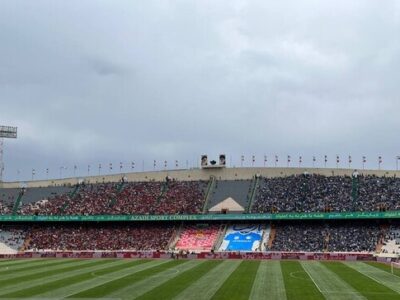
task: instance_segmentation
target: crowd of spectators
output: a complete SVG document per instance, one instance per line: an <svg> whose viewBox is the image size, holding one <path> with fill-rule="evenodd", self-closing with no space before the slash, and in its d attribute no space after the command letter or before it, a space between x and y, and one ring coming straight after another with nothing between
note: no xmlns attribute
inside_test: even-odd
<svg viewBox="0 0 400 300"><path fill-rule="evenodd" d="M85 184L80 186L75 195L70 193L66 194L58 195L50 199L42 200L35 203L30 203L25 205L21 208L20 213L26 215L34 214L41 215L111 215L116 214L120 215L129 214L181 214L185 213L192 214L201 212L204 202L205 194L204 196L205 183L200 181L180 181L168 180L164 182L123 182L117 183Z"/></svg>
<svg viewBox="0 0 400 300"><path fill-rule="evenodd" d="M252 213L307 212L336 212L400 210L400 178L393 177L359 176L355 177L347 176L326 176L314 174L303 174L283 177L263 178L258 188L255 200L251 210ZM44 215L85 215L118 214L191 214L201 213L204 203L206 182L200 181L177 181L169 179L163 182L131 182L84 184L80 186L75 194L69 193L58 195L33 203L25 203L18 212L25 215L35 214ZM8 214L12 212L12 202L0 198L0 214Z"/></svg>
<svg viewBox="0 0 400 300"><path fill-rule="evenodd" d="M252 208L252 212L259 213L298 212L336 212L365 211L400 210L400 178L390 177L360 176L355 177L345 176L326 176L314 174L302 174L284 177L268 178L264 178L259 187L256 199Z"/></svg>
<svg viewBox="0 0 400 300"><path fill-rule="evenodd" d="M23 244L25 240L25 229L22 227L16 227L10 226L0 225L0 250L2 250L1 244L5 244L8 247L13 249L17 251Z"/></svg>
<svg viewBox="0 0 400 300"><path fill-rule="evenodd" d="M8 194L2 193L0 190L0 214L10 214L12 211L14 202L16 199L17 195Z"/></svg>
<svg viewBox="0 0 400 300"><path fill-rule="evenodd" d="M378 241L380 241L384 233L378 224L368 224L364 223L354 224L346 222L339 224L329 224L313 223L309 224L299 223L280 225L276 226L276 233L272 245L271 251L295 251L318 252L375 252Z"/></svg>
<svg viewBox="0 0 400 300"><path fill-rule="evenodd" d="M28 250L44 250L48 249L55 250L162 250L166 249L174 231L173 225L129 225L121 224L119 225L103 225L99 226L93 225L74 225L52 226L37 226L28 230L26 236L29 241Z"/></svg>
<svg viewBox="0 0 400 300"><path fill-rule="evenodd" d="M356 203L356 207L365 211L374 211L379 210L383 211L388 210L400 210L400 178L394 177L379 177L371 175L371 176L357 176L358 184L358 195Z"/></svg>
<svg viewBox="0 0 400 300"><path fill-rule="evenodd" d="M204 204L205 196L204 191L206 187L206 183L201 181L168 181L167 189L155 207L154 214L196 214L201 213Z"/></svg>
<svg viewBox="0 0 400 300"><path fill-rule="evenodd" d="M0 214L10 214L12 210L12 207L8 204L0 200Z"/></svg>

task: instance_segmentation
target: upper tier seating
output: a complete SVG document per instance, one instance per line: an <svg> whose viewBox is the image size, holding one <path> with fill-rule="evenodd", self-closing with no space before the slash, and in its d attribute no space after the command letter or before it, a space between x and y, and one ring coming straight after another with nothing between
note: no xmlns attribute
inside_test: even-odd
<svg viewBox="0 0 400 300"><path fill-rule="evenodd" d="M48 215L91 215L114 214L177 214L190 213L188 214L200 213L204 202L204 190L206 183L194 181L189 182L169 181L167 182L141 182L107 183L82 185L74 196L69 193L58 195L45 201L40 201L23 205L20 210L21 214L27 215L31 214Z"/></svg>
<svg viewBox="0 0 400 300"><path fill-rule="evenodd" d="M306 174L304 175L294 175L286 177L269 178L265 178L259 188L252 212L333 212L366 211L396 210L400 209L400 179L391 177L359 176L355 178L344 176L327 176Z"/></svg>

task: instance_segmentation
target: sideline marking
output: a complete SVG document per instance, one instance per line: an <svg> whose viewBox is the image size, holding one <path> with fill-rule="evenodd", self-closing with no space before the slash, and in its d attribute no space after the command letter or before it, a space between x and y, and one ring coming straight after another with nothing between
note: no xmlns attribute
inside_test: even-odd
<svg viewBox="0 0 400 300"><path fill-rule="evenodd" d="M321 294L323 295L323 292L317 284L313 278L308 271L304 268L302 264L300 264L303 269L308 275Z"/></svg>

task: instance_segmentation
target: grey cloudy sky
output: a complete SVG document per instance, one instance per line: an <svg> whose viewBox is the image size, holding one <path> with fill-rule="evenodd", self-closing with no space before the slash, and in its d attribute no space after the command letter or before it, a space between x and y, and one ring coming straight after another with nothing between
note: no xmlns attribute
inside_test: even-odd
<svg viewBox="0 0 400 300"><path fill-rule="evenodd" d="M334 166L335 155L340 154L343 167L349 154L353 155L354 167L359 167L362 154L368 157L367 167L376 168L378 154L384 157L383 168L395 168L395 155L400 155L399 143L400 113L400 2L371 0L311 1L214 1L104 1L0 0L0 124L19 126L19 139L5 141L5 180L15 180L20 169L20 179L30 179L32 167L36 169L36 178L45 178L45 168L50 168L50 177L59 177L59 166L69 167L64 175L72 175L73 165L78 165L80 173L87 174L87 165L91 165L91 174L97 174L99 162L103 164L103 173L108 173L105 165L112 161L115 170L121 160L126 171L134 160L138 171L145 160L145 169L153 169L152 162L156 158L161 169L161 161L167 160L170 167L177 158L181 166L197 164L197 159L202 152L214 156L226 152L229 164L240 165L240 155L246 155L245 164L249 164L251 155L256 154L256 164L262 165L265 153L270 166L276 153L280 156L280 165L286 166L286 155L290 154L296 165L301 154L305 165L311 165L312 156L317 155L317 164L321 164L324 153L329 156L328 165Z"/></svg>

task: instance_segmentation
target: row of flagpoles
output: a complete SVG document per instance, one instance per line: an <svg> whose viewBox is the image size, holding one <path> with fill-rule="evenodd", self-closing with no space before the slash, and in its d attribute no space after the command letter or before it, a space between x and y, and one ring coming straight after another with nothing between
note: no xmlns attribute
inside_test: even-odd
<svg viewBox="0 0 400 300"><path fill-rule="evenodd" d="M103 175L102 170L104 169L108 170L111 175L114 169L118 170L122 173L124 171L128 171L124 166L124 162L120 162L119 165L115 166L111 163L104 165L100 163L96 166L89 164L87 166L87 175L91 175L93 168L97 168L97 175ZM61 166L59 169L59 178L63 178L63 172L66 172L69 168L65 166ZM287 167L291 167L293 160L291 155L287 155L286 159ZM127 165L131 172L136 171L136 165L134 161ZM273 157L274 166L277 167L280 160L278 154ZM381 169L381 165L383 162L383 157L379 155L377 161L379 170ZM362 155L362 169L364 169L367 162L367 157ZM256 156L252 154L251 159L251 165L255 167L256 161ZM349 155L347 159L349 169L353 161L352 155ZM300 155L298 158L298 167L301 167L303 162L303 156ZM324 154L323 160L325 169L328 162L328 156ZM268 156L264 155L264 159L263 163L264 167L268 166ZM336 155L336 168L338 168L341 160L339 155ZM314 167L317 162L316 156L312 156L312 167ZM166 160L161 163L166 171L168 167L168 161ZM78 166L74 164L73 169L73 176L75 176L78 170ZM245 162L245 156L241 154L241 167L243 167ZM396 156L396 170L398 170L398 165L400 160L400 156ZM180 166L178 160L174 160L174 165L177 170ZM158 163L156 160L153 160L153 170L156 170ZM36 169L32 169L32 180L34 180L36 173ZM49 168L46 168L46 180L49 176ZM186 160L186 169L189 169L189 162L190 161ZM19 181L20 170L17 170L17 175ZM142 171L144 171L144 161L142 161Z"/></svg>
<svg viewBox="0 0 400 300"><path fill-rule="evenodd" d="M111 163L104 165L100 163L96 166L94 166L90 164L87 165L87 175L91 175L91 172L93 168L97 168L98 172L97 176L98 175L102 175L102 169L108 169L110 174L111 173L112 173L114 169L118 169L118 164L115 168L112 163ZM61 166L59 169L59 178L62 178L63 174L63 172L68 170L68 166ZM133 160L130 164L130 171L135 171L136 164ZM120 161L119 166L119 171L121 172L124 170L128 170L124 168L124 163ZM74 164L73 169L73 176L75 176L78 170L78 166ZM153 170L156 170L157 165L157 161L155 159L153 162ZM36 169L32 169L32 180L33 180L36 174ZM168 161L165 160L163 163L164 163L164 169L168 169ZM175 169L179 168L179 161L175 159ZM46 168L46 179L48 179L49 173L49 168ZM189 166L189 161L186 161L186 167L188 170ZM142 171L144 171L144 161L142 161ZM20 175L20 170L17 170L18 180Z"/></svg>
<svg viewBox="0 0 400 300"><path fill-rule="evenodd" d="M381 169L381 165L383 162L383 158L382 156L378 156L378 167L379 171ZM362 168L364 169L367 161L367 157L366 156L362 156ZM350 169L353 161L352 155L348 155L348 165ZM276 168L279 161L279 156L275 154L274 159L274 165ZM292 161L292 157L289 155L287 155L287 167L290 167L290 165ZM300 155L298 158L298 166L301 167L303 160L303 156ZM340 162L340 156L336 154L336 166L338 169ZM324 165L325 169L328 161L328 156L324 154ZM267 166L268 160L268 156L264 155L264 166ZM396 170L398 170L398 163L400 159L400 156L396 156ZM312 159L313 167L314 167L317 160L316 156L313 156ZM241 167L243 167L243 162L244 164L245 159L244 155L242 155L241 158ZM256 159L255 155L252 155L252 166L254 166Z"/></svg>

